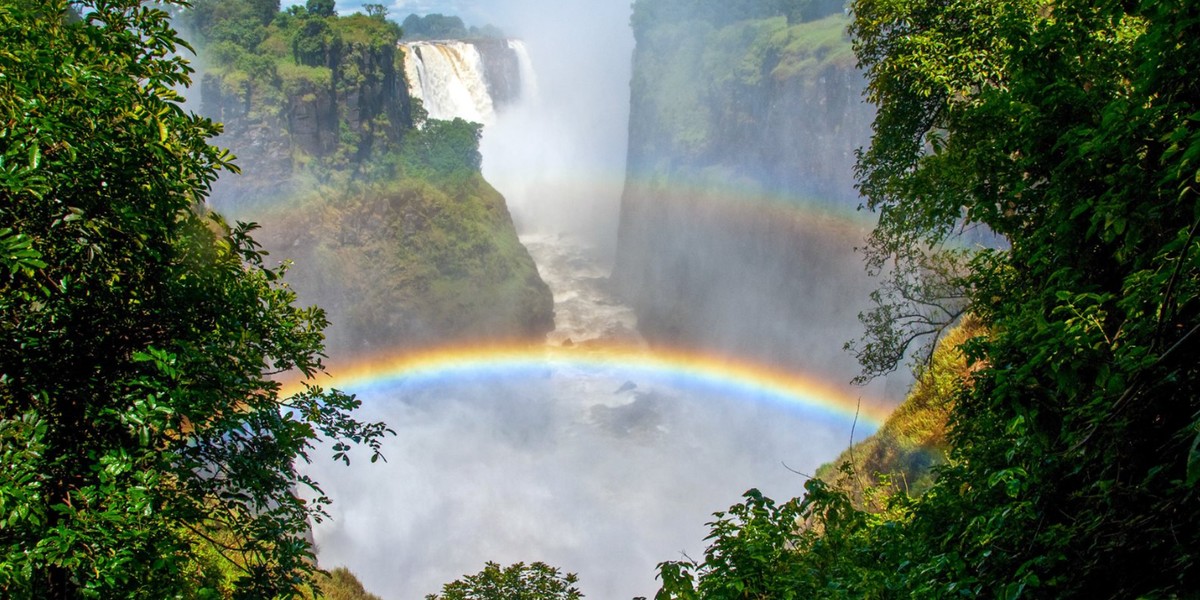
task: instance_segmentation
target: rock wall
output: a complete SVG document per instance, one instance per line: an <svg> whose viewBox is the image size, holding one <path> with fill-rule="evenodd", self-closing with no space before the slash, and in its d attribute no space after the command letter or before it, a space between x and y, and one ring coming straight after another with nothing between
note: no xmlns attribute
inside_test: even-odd
<svg viewBox="0 0 1200 600"><path fill-rule="evenodd" d="M291 52L278 52L267 60L243 59L200 73L200 112L225 124L225 131L216 143L232 150L243 173L221 177L211 198L212 206L236 219L260 222L263 228L256 237L275 259L295 262L288 278L304 302L325 307L332 325L327 331L329 352L343 354L407 346L423 346L485 338L539 342L553 326L553 297L518 238L504 200L478 173L478 130L462 122L414 129L414 112L396 39L367 34L355 24L380 27L358 15L316 23L321 49L293 59Z"/></svg>
<svg viewBox="0 0 1200 600"><path fill-rule="evenodd" d="M858 203L853 177L854 151L868 141L873 109L862 101L863 78L856 70L845 27L848 21L840 14L809 22L791 23L783 16L735 20L650 18L646 7L671 0L640 0L635 6L635 39L627 181L623 197L614 283L638 313L640 330L653 342L729 352L848 380L858 371L853 359L841 351L842 343L857 336L857 312L865 307L872 286L853 250L868 232L870 224L853 212Z"/></svg>
<svg viewBox="0 0 1200 600"><path fill-rule="evenodd" d="M217 197L226 202L253 202L254 195L278 193L280 184L289 181L298 164L314 160L328 162L332 167L343 168L369 159L378 151L396 147L411 126L411 106L397 49L393 44L345 43L327 54L325 65L311 66L280 64L267 74L251 77L242 71L217 69L204 72L199 79L201 113L225 124L225 133L215 142L234 151L240 167L252 177L222 179Z"/></svg>
<svg viewBox="0 0 1200 600"><path fill-rule="evenodd" d="M553 298L524 247L519 243L503 197L477 174L454 184L405 179L385 183L355 186L350 190L319 188L263 226L263 246L296 262L287 279L304 298L325 308L332 324L326 335L331 350L354 353L402 346L429 346L491 339L540 341L553 327Z"/></svg>

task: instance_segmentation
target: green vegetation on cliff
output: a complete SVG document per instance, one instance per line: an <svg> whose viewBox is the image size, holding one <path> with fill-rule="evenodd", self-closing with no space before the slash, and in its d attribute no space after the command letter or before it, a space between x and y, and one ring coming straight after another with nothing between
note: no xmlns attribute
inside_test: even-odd
<svg viewBox="0 0 1200 600"><path fill-rule="evenodd" d="M461 120L443 121L427 119L418 101L409 98L397 45L401 31L381 10L341 17L299 7L271 15L253 0L203 0L183 15L203 37L198 49L203 70L202 110L226 123L222 140L238 155L248 176L223 179L218 188L218 206L237 216L264 222L263 244L276 255L298 262L289 279L303 297L321 301L331 313L331 345L347 350L445 342L470 336L537 339L552 327L552 297L517 238L503 198L481 178L480 125Z"/></svg>
<svg viewBox="0 0 1200 600"><path fill-rule="evenodd" d="M319 574L316 579L316 587L319 593L313 597L322 600L381 600L379 596L368 592L354 574L345 568L335 568L328 572Z"/></svg>
<svg viewBox="0 0 1200 600"><path fill-rule="evenodd" d="M782 7L771 7L764 3L748 3L741 11L733 4L710 9L678 6L668 0L642 0L634 4L633 26L637 43L632 84L634 130L642 131L631 144L632 166L651 176L669 175L682 168L696 170L719 165L750 171L763 170L739 163L740 156L760 161L765 153L754 145L770 141L763 133L780 124L780 112L808 105L808 110L826 102L818 98L832 92L840 109L857 100L858 85L840 89L832 79L853 82L854 59L847 30L848 20L839 10L814 12L819 18L789 18ZM761 186L776 187L777 183L759 176ZM838 122L848 115L831 113L830 118ZM765 162L792 154L781 152ZM790 135L803 136L805 131L788 131ZM804 170L803 160L791 167Z"/></svg>
<svg viewBox="0 0 1200 600"><path fill-rule="evenodd" d="M242 157L243 167L257 178L285 179L298 165L337 170L355 169L363 162L395 150L420 114L407 97L400 54L395 47L401 35L400 27L384 18L384 14L356 14L343 17L295 6L282 13L256 0L200 0L182 14L182 22L195 32L200 70L201 110L225 124L226 134L220 139Z"/></svg>
<svg viewBox="0 0 1200 600"><path fill-rule="evenodd" d="M868 140L872 108L861 100L865 80L856 69L845 16L839 9L802 19L790 18L783 6L769 2L714 3L640 0L634 5L633 24L636 41L632 70L627 183L622 194L618 250L612 279L638 314L640 332L654 342L701 347L850 379L856 367L847 357L807 350L843 336L834 324L853 317L858 299L870 293L844 222L818 215L828 210L849 217L859 200L854 192L853 157L856 148ZM816 272L831 282L817 284Z"/></svg>
<svg viewBox="0 0 1200 600"><path fill-rule="evenodd" d="M301 292L322 300L335 318L330 331L330 345L348 350L451 342L468 339L537 338L553 328L553 300L516 235L502 197L476 173L450 184L437 185L416 177L371 183L339 182L335 188L324 186L289 203L287 210L273 214L262 236L268 246L286 249L298 265L289 273L289 281Z"/></svg>

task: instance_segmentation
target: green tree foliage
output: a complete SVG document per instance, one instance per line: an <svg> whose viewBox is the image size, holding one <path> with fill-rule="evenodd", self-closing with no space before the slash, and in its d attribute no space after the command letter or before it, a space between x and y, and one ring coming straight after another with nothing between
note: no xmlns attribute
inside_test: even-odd
<svg viewBox="0 0 1200 600"><path fill-rule="evenodd" d="M318 438L331 439L338 457L345 458L351 441L377 448L385 426L355 422L348 413L359 404L353 397L312 387L286 398L270 375L294 369L309 377L321 370L323 311L293 306L294 295L280 280L283 268L269 268L250 234L254 225L229 225L202 204L219 169L232 169L229 155L207 143L220 126L185 111L176 89L188 84L190 70L177 51L187 47L171 28L167 11L138 1L72 2L83 18L69 20L66 0L3 1L0 8L0 241L3 245L0 309L0 593L7 598L208 598L227 593L244 598L291 597L315 569L304 534L329 500L293 463L307 459ZM301 500L297 490L308 490L317 500Z"/></svg>
<svg viewBox="0 0 1200 600"><path fill-rule="evenodd" d="M584 596L576 587L577 577L572 573L564 574L558 569L541 562L526 564L518 563L502 568L498 563L488 562L483 571L444 585L441 594L426 595L426 600L576 600Z"/></svg>
<svg viewBox="0 0 1200 600"><path fill-rule="evenodd" d="M281 4L280 0L248 0L250 5L253 9L253 13L258 20L264 25L269 24L280 11Z"/></svg>
<svg viewBox="0 0 1200 600"><path fill-rule="evenodd" d="M405 173L427 177L464 177L479 171L482 163L482 157L479 151L479 142L482 132L482 125L458 118L449 121L427 120L420 129L415 130L405 137L401 152L401 161Z"/></svg>
<svg viewBox="0 0 1200 600"><path fill-rule="evenodd" d="M187 11L187 24L203 39L210 43L231 42L244 47L254 47L266 37L266 28L279 12L280 4L279 0L196 0Z"/></svg>
<svg viewBox="0 0 1200 600"><path fill-rule="evenodd" d="M386 20L388 12L387 7L382 4L366 3L362 7L366 14L371 17L380 20Z"/></svg>
<svg viewBox="0 0 1200 600"><path fill-rule="evenodd" d="M882 597L887 581L876 572L880 558L873 547L872 536L884 530L877 527L885 517L856 510L844 493L831 488L821 480L812 479L806 485L807 494L803 500L793 499L780 504L752 489L744 495L744 501L716 514L716 520L710 523L709 545L701 562L691 560L667 562L658 565L662 586L655 600L746 599L862 598Z"/></svg>
<svg viewBox="0 0 1200 600"><path fill-rule="evenodd" d="M306 9L309 15L323 18L328 17L336 16L335 4L335 0L307 0L306 5Z"/></svg>
<svg viewBox="0 0 1200 600"><path fill-rule="evenodd" d="M1200 406L1196 361L1200 324L1200 213L1195 186L1200 140L1196 117L1197 82L1180 74L1200 66L1200 54L1180 42L1200 32L1200 8L1184 2L920 2L918 7L888 0L861 0L855 4L857 50L870 78L870 94L880 107L874 141L859 161L862 189L881 220L871 242L872 259L900 255L910 246L938 247L964 223L982 225L1006 238L1010 249L984 251L975 256L966 277L972 306L994 333L968 350L983 367L954 415L956 460L943 474L944 488L914 514L928 537L912 557L927 592L948 593L950 584L982 592L1004 582L1006 592L1090 596L1162 595L1197 589L1199 573L1195 548L1200 547L1200 509L1188 470Z"/></svg>
<svg viewBox="0 0 1200 600"><path fill-rule="evenodd" d="M709 554L701 565L664 564L664 598L845 597L1155 598L1192 597L1200 586L1200 499L1197 494L1200 436L1200 287L1200 203L1195 186L1200 179L1200 84L1188 74L1200 67L1200 50L1185 41L1200 35L1200 6L1182 1L923 0L858 0L853 7L856 50L879 108L872 145L859 156L861 189L880 217L867 253L877 266L950 247L963 227L983 227L1001 236L1006 243L967 255L954 279L989 333L962 346L974 369L951 411L950 455L931 488L917 499L895 493L878 514L856 511L845 494L811 481L797 523L792 514L766 521L775 534L792 531L794 551L774 554L752 534L763 521L740 514L771 514L756 497L743 504L731 529L718 520ZM762 560L789 577L777 586L759 586ZM761 557L758 569L728 568L731 556Z"/></svg>
<svg viewBox="0 0 1200 600"><path fill-rule="evenodd" d="M340 52L343 42L341 37L324 18L310 16L303 19L301 25L292 38L292 52L296 65L333 68L336 64L335 58Z"/></svg>

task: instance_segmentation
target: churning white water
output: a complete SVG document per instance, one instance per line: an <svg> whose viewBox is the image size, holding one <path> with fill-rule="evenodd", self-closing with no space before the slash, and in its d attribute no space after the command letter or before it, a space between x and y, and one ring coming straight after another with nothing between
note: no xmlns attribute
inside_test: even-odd
<svg viewBox="0 0 1200 600"><path fill-rule="evenodd" d="M404 66L411 96L421 100L430 118L446 120L459 118L488 125L496 120L492 98L487 87L481 55L473 44L459 41L419 41L401 44L405 54Z"/></svg>

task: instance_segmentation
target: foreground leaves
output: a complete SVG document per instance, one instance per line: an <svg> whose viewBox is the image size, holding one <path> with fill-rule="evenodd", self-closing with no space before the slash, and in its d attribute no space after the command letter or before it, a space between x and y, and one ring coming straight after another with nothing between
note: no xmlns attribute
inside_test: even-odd
<svg viewBox="0 0 1200 600"><path fill-rule="evenodd" d="M295 467L322 437L354 441L377 449L384 425L359 423L348 414L359 402L343 394L313 388L287 399L269 375L293 369L310 376L320 371L324 315L319 309L294 307L295 296L280 280L284 268L269 268L251 236L253 225L230 225L204 207L204 198L220 170L235 170L227 153L207 144L220 126L185 111L177 91L192 72L178 52L188 47L174 32L162 7L138 2L2 1L0 7L0 231L0 501L0 595L12 598L124 598L289 597L305 584L314 567L304 534L329 500Z"/></svg>
<svg viewBox="0 0 1200 600"><path fill-rule="evenodd" d="M897 493L879 514L856 513L842 492L811 483L799 517L770 518L769 505L753 496L729 514L752 517L713 523L714 540L703 564L663 566L664 598L910 597L1093 598L1191 597L1200 586L1200 500L1196 489L1200 422L1200 227L1200 121L1197 116L1199 51L1186 41L1200 34L1200 6L1182 1L922 0L857 0L853 5L856 52L870 79L870 97L880 105L872 143L859 157L860 189L881 219L869 242L868 265L878 271L899 264L901 276L921 277L921 259L955 247L968 247L961 269L950 280L990 333L962 346L973 364L970 385L962 386L951 414L951 453L932 487L918 499ZM906 338L904 315L922 315L923 286L939 280L890 282L883 311L868 323L883 333L884 352L866 353L868 374L887 371L879 356L898 356L893 340ZM762 526L787 540L790 551L769 553L757 542ZM960 233L973 228L995 236L991 244L972 247ZM763 571L788 573L779 585L758 585Z"/></svg>

